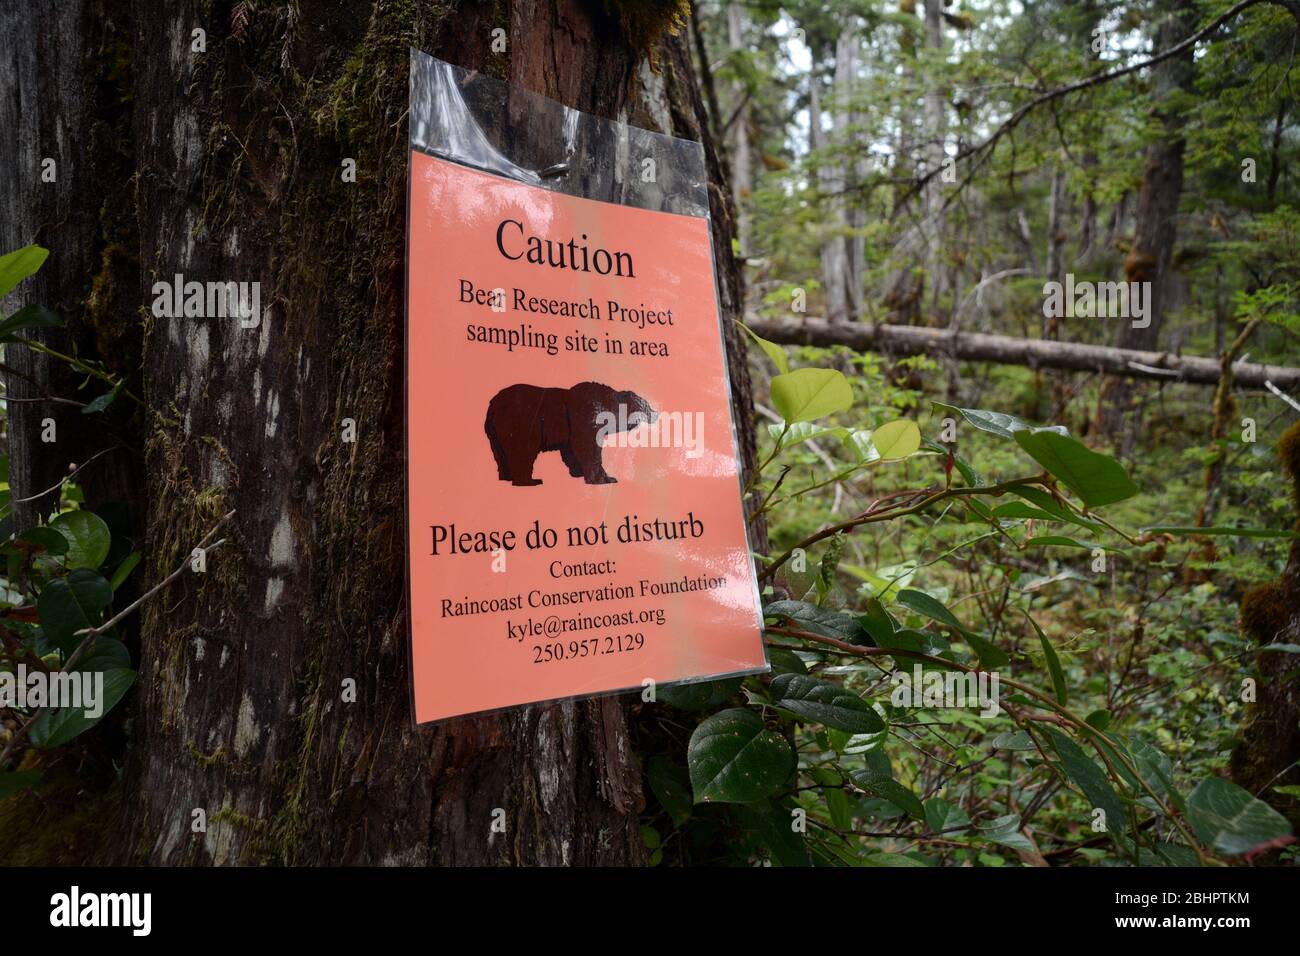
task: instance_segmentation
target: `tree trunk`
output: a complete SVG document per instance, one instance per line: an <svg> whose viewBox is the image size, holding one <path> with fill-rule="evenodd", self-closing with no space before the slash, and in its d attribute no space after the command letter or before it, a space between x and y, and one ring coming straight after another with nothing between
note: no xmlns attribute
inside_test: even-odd
<svg viewBox="0 0 1300 956"><path fill-rule="evenodd" d="M1124 263L1127 282L1150 282L1149 322L1139 329L1131 321L1121 325L1115 344L1121 348L1149 351L1157 348L1171 284L1171 265L1176 236L1176 220L1182 191L1185 142L1183 131L1185 119L1177 107L1170 105L1170 98L1191 87L1194 74L1193 53L1191 48L1154 66L1152 98L1162 125L1162 135L1148 147L1136 216L1134 240ZM1116 435L1128 411L1133 394L1128 382L1113 378L1103 381L1099 406L1099 426L1103 434ZM1173 47L1191 33L1195 14L1189 0L1173 0L1159 25L1155 45L1156 54ZM1131 449L1136 423L1124 440L1126 452Z"/></svg>
<svg viewBox="0 0 1300 956"><path fill-rule="evenodd" d="M925 252L926 279L929 287L927 294L931 316L936 319L940 316L944 299L952 291L946 249L947 218L944 207L946 198L942 176L935 176L927 183L923 192L924 221L922 229ZM938 168L946 158L945 142L947 131L946 105L948 93L942 82L942 67L933 67L933 73L928 75L923 110L925 128L923 135L926 170ZM925 45L934 63L941 62L944 43L943 0L924 0Z"/></svg>
<svg viewBox="0 0 1300 956"><path fill-rule="evenodd" d="M1300 799L1277 788L1300 786L1300 681L1296 680L1293 654L1274 650L1255 653L1251 675L1256 684L1254 701L1249 702L1236 736L1240 741L1231 754L1229 770L1232 780L1289 817L1294 825L1300 825ZM1273 644L1300 644L1300 539L1292 541L1286 566L1278 579L1257 586L1244 594L1239 607L1241 633L1257 648ZM1283 435L1277 446L1297 522L1296 529L1300 531L1300 423L1293 424Z"/></svg>
<svg viewBox="0 0 1300 956"><path fill-rule="evenodd" d="M737 239L742 258L750 253L749 218L740 205L746 201L752 188L752 164L750 142L748 95L745 83L738 79L732 86L735 115L732 119L731 138L731 166L733 193L738 211L737 222ZM729 47L734 54L744 49L744 13L741 4L730 3L727 10Z"/></svg>
<svg viewBox="0 0 1300 956"><path fill-rule="evenodd" d="M130 108L123 102L127 77L115 68L132 41L121 2L64 2L34 15L29 4L0 1L0 35L5 38L0 63L0 127L5 131L7 175L0 177L0 255L34 242L55 250L42 269L7 297L3 315L37 302L62 315L67 330L35 329L24 334L66 353L75 350L101 355L116 373L135 369L139 360L138 335L131 332L139 305L134 214L128 187L133 148L130 137ZM108 389L77 391L83 376L35 351L12 343L5 348L4 363L10 487L13 495L15 526L19 531L40 522L57 504L56 488L72 463L83 463L95 453L136 439L127 400L101 417L84 416L74 407L47 401L52 396L87 402ZM105 454L77 478L91 499L139 505L138 460L121 448ZM53 422L54 442L43 441L49 420ZM104 182L121 184L104 190Z"/></svg>
<svg viewBox="0 0 1300 956"><path fill-rule="evenodd" d="M1045 278L1049 281L1060 282L1064 281L1064 246L1066 237L1063 222L1066 202L1065 187L1065 170L1058 164L1053 170L1049 195L1048 236ZM1051 409L1049 419L1058 421L1068 406L1070 395L1060 374L1049 375L1051 390ZM1058 315L1044 315L1041 335L1045 340L1056 341L1060 339L1060 320Z"/></svg>
<svg viewBox="0 0 1300 956"><path fill-rule="evenodd" d="M846 232L850 224L848 191L853 167L849 142L853 85L856 68L856 26L850 21L837 37L831 101L831 131L828 138L822 131L819 123L813 125L813 143L825 151L818 168L821 188L826 194L826 231L821 253L824 292L827 318L832 322L846 322L855 319L854 307L857 297L854 293L856 272L851 253L854 246ZM815 74L811 77L815 92L817 81Z"/></svg>
<svg viewBox="0 0 1300 956"><path fill-rule="evenodd" d="M755 455L748 371L735 326L741 285L730 247L734 219L684 37L660 38L679 9L676 2L641 4L636 13L580 0L420 5L384 0L341 8L309 0L290 5L177 3L164 13L147 1L82 5L80 22L120 36L109 57L97 35L81 39L63 23L70 4L0 20L22 50L36 50L37 86L94 89L126 76L135 170L86 170L86 194L134 204L123 254L136 262L124 321L152 301L151 284L182 272L187 279L261 282L262 321L252 330L228 320L146 318L142 328L147 513L146 584L161 581L225 512L236 512L203 575L188 573L144 607L139 689L116 826L103 826L100 861L156 863L636 864L645 857L637 822L643 803L640 773L629 742L629 700L615 697L537 706L415 729L409 707L404 588L402 367L408 47L413 46L603 116L705 142L721 303L741 449L748 469ZM75 301L90 275L82 234L51 224L46 238L60 267L39 291L49 303ZM53 218L5 194L5 222ZM23 109L19 128L45 130L55 115ZM99 52L99 57L52 55L45 45ZM341 181L343 160L356 160L356 183ZM507 31L507 51L491 51L497 27ZM355 444L340 437L345 418L355 422ZM205 52L192 51L196 29L204 30ZM355 681L355 703L341 698L347 680ZM206 831L194 832L198 809L205 811ZM84 113L58 114L69 125Z"/></svg>
<svg viewBox="0 0 1300 956"><path fill-rule="evenodd" d="M925 281L922 271L916 267L916 261L924 251L914 223L908 223L899 230L900 236L891 253L891 269L882 287L882 296L889 321L896 324L912 324L920 320ZM893 166L895 186L890 219L894 221L907 216L911 200L911 183L918 171L918 158L915 154L915 138L914 123L908 110L903 109L898 118L897 139ZM916 20L916 0L899 0L899 81L901 89L907 92L909 100L917 79L916 35L921 25Z"/></svg>
<svg viewBox="0 0 1300 956"><path fill-rule="evenodd" d="M1142 352L1093 345L890 324L835 324L819 319L779 320L750 315L745 321L757 335L776 343L828 347L840 345L859 351L876 350L897 356L910 355L949 356L963 360L1088 372L1101 372L1128 378L1208 385L1218 384L1224 371L1219 360L1153 352ZM1233 386L1261 388L1267 380L1282 388L1300 388L1300 368L1238 362L1231 366Z"/></svg>
<svg viewBox="0 0 1300 956"><path fill-rule="evenodd" d="M847 316L847 298L844 287L844 276L848 266L841 216L842 196L836 195L842 188L833 157L829 155L829 139L822 123L821 82L817 68L817 58L814 54L809 77L809 141L811 151L818 154L817 175L819 187L828 197L825 203L826 225L820 251L823 296L828 320L834 322L844 321Z"/></svg>

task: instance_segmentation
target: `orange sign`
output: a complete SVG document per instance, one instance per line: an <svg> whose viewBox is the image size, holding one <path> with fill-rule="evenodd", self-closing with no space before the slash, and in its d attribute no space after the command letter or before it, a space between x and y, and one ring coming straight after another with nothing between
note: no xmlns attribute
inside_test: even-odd
<svg viewBox="0 0 1300 956"><path fill-rule="evenodd" d="M708 220L572 197L474 170L412 150L410 157L407 362L408 550L414 709L417 723L541 701L766 670L757 597L741 504L727 377L719 329Z"/></svg>

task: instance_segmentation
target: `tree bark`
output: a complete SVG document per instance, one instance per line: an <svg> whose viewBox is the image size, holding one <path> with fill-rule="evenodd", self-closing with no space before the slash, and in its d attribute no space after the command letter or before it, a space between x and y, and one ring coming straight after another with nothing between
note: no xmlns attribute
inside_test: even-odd
<svg viewBox="0 0 1300 956"><path fill-rule="evenodd" d="M876 350L899 356L924 354L955 357L963 360L1088 372L1103 372L1122 377L1216 386L1223 371L1219 360L1153 352L1146 352L1091 345L897 325L835 324L816 319L776 320L750 315L745 321L756 334L778 344L797 344L824 347L843 345L858 351ZM1232 366L1233 385L1261 388L1266 380L1284 389L1300 388L1300 369L1238 362Z"/></svg>
<svg viewBox="0 0 1300 956"><path fill-rule="evenodd" d="M1249 703L1236 736L1240 741L1230 756L1229 771L1232 780L1289 817L1294 825L1300 825L1300 799L1276 788L1300 786L1300 682L1295 679L1294 655L1283 651L1256 651L1251 676L1256 682L1256 697ZM1300 644L1300 539L1291 543L1287 563L1278 579L1254 587L1243 596L1239 606L1240 630L1256 649L1272 644ZM1296 522L1296 530L1300 530L1300 423L1293 424L1283 435L1278 445L1283 475L1287 481Z"/></svg>
<svg viewBox="0 0 1300 956"><path fill-rule="evenodd" d="M732 121L731 138L731 175L734 199L738 211L737 220L737 239L742 258L750 253L749 217L740 206L747 200L752 188L752 163L750 141L748 94L745 83L738 79L732 85L735 115ZM734 55L744 49L744 12L741 4L729 3L727 10L729 47Z"/></svg>
<svg viewBox="0 0 1300 956"><path fill-rule="evenodd" d="M117 67L131 44L130 23L122 2L70 0L34 15L28 4L0 1L0 35L5 38L0 70L0 129L5 130L7 175L0 178L0 254L34 243L56 250L40 271L11 293L0 312L7 316L26 304L41 303L64 317L66 329L34 329L24 334L66 354L75 351L101 355L115 372L130 372L139 362L138 334L130 332L139 306L134 216L128 188L103 189L104 182L127 183L131 168L130 109L123 102L128 77ZM57 485L69 468L114 445L136 441L139 427L126 400L103 416L85 416L72 406L48 402L50 396L88 402L107 388L77 390L84 376L30 348L10 343L4 354L8 451L16 530L38 524L57 504ZM77 477L90 499L140 505L138 459L115 449ZM53 423L54 442L46 441L48 421Z"/></svg>
<svg viewBox="0 0 1300 956"><path fill-rule="evenodd" d="M854 319L856 270L852 252L856 247L847 234L850 223L848 194L853 166L849 141L853 83L856 70L856 26L850 22L838 35L835 47L835 64L831 87L831 130L828 137L818 121L811 123L811 139L814 149L824 151L818 167L819 184L827 197L825 204L826 229L821 251L822 277L827 319L832 322L845 322ZM810 80L812 84L812 107L820 115L820 93L815 61Z"/></svg>
<svg viewBox="0 0 1300 956"><path fill-rule="evenodd" d="M1153 104L1163 128L1160 137L1148 147L1136 214L1134 239L1124 265L1127 282L1150 282L1149 323L1140 328L1131 323L1121 326L1116 345L1121 348L1149 351L1157 347L1169 292L1178 210L1182 192L1185 144L1183 114L1170 100L1191 87L1194 72L1192 48L1153 67ZM1111 378L1103 382L1099 403L1099 424L1102 434L1116 435L1129 410L1133 392L1126 380ZM1158 27L1154 52L1158 54L1175 46L1192 32L1195 13L1190 0L1172 0ZM1124 441L1125 450L1131 450L1136 423Z"/></svg>
<svg viewBox="0 0 1300 956"><path fill-rule="evenodd" d="M936 320L940 317L944 299L950 294L952 287L947 260L947 218L944 207L945 199L942 176L932 178L925 186L923 193L924 222L922 228L930 315ZM946 158L947 113L946 108L948 93L942 81L942 68L935 68L932 73L927 72L927 84L924 100L924 152L926 169L937 169ZM935 64L941 60L944 46L943 0L924 0L925 46Z"/></svg>
<svg viewBox="0 0 1300 956"><path fill-rule="evenodd" d="M204 573L184 576L143 609L139 689L115 826L102 826L101 863L637 864L645 857L637 820L644 801L624 697L541 705L416 730L409 709L404 588L402 368L408 47L413 46L591 112L705 143L727 358L745 468L755 460L749 378L736 324L742 286L731 250L734 215L684 38L663 34L679 4L666 0L636 9L572 0L420 5L384 0L342 8L310 0L291 5L179 3L163 12L144 0L79 5L80 22L123 32L112 57L56 56L44 49L101 50L95 33L68 47L70 4L0 19L22 52L24 76L86 90L125 76L122 96L134 168L87 173L86 193L129 203L130 308L115 316L143 347L147 521L145 583L161 581L223 513L236 512ZM261 282L262 322L249 331L232 321L146 318L142 328L122 317L147 314L151 285L180 272L188 279ZM83 235L50 224L51 266L37 292L48 304L74 300L92 272ZM4 196L5 222L54 219L28 210L25 192ZM20 107L22 128L48 135L53 114ZM356 160L356 183L340 179L344 159ZM507 52L491 50L497 27L507 31ZM341 440L343 419L355 422L356 443ZM356 681L356 702L341 699L347 679ZM191 50L196 29L204 30L205 52ZM90 107L58 117L70 125Z"/></svg>

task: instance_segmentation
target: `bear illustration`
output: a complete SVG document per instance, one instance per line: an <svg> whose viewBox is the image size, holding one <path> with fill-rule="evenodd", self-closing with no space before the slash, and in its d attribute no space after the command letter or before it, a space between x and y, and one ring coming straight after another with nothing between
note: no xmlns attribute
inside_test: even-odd
<svg viewBox="0 0 1300 956"><path fill-rule="evenodd" d="M497 466L498 478L519 487L541 485L541 480L533 477L533 466L539 453L558 450L571 475L593 485L618 481L604 471L600 436L654 422L658 415L648 402L632 391L618 391L600 382L582 382L570 388L549 388L517 383L500 390L489 402L484 426Z"/></svg>

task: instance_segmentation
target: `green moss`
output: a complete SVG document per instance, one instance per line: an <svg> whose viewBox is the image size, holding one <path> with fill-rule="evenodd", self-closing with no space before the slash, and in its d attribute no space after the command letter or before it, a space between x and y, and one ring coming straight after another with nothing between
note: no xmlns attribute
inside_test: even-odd
<svg viewBox="0 0 1300 956"><path fill-rule="evenodd" d="M228 822L234 825L253 831L257 831L267 826L266 821L255 819L234 809L233 807L226 805L213 812L208 818L209 827L213 822Z"/></svg>
<svg viewBox="0 0 1300 956"><path fill-rule="evenodd" d="M199 765L207 769L228 758L228 752L224 746L220 746L212 754L203 754L193 741L187 741L187 748L190 754Z"/></svg>
<svg viewBox="0 0 1300 956"><path fill-rule="evenodd" d="M80 762L65 754L29 750L20 769L41 771L43 779L36 789L16 793L0 801L0 862L7 866L86 866L103 842L105 821L113 818L112 808L117 796L110 781L95 779L77 767Z"/></svg>
<svg viewBox="0 0 1300 956"><path fill-rule="evenodd" d="M129 295L133 299L138 297L139 271L139 258L122 243L113 242L105 245L101 253L100 267L93 278L83 317L95 338L95 354L104 358L111 368L120 373L123 368L132 368L138 348L137 332L129 322L123 322L119 311L120 305Z"/></svg>
<svg viewBox="0 0 1300 956"><path fill-rule="evenodd" d="M1282 582L1275 581L1265 583L1252 588L1243 595L1239 607L1240 620L1243 633L1262 644L1271 642L1279 631L1289 622L1290 610Z"/></svg>
<svg viewBox="0 0 1300 956"><path fill-rule="evenodd" d="M602 5L607 13L618 22L621 31L633 50L649 57L653 68L658 68L660 43L665 35L677 35L690 22L690 0L602 0Z"/></svg>
<svg viewBox="0 0 1300 956"><path fill-rule="evenodd" d="M1278 450L1282 467L1291 483L1291 497L1298 522L1300 522L1300 421L1290 427L1283 435L1279 442Z"/></svg>

